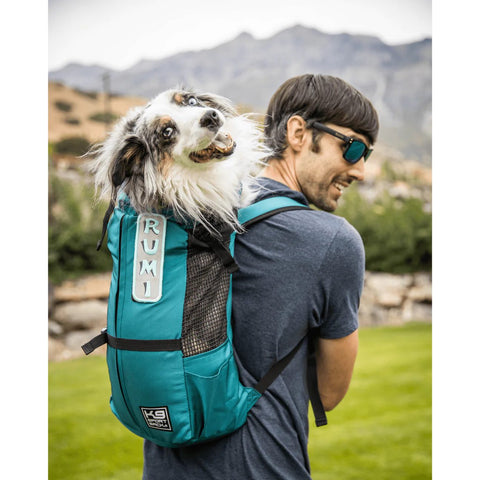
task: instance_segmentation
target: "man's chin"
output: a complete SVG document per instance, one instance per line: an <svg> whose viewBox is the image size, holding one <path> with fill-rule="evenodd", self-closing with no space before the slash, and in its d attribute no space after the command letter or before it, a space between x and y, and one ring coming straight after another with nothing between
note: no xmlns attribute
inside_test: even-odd
<svg viewBox="0 0 480 480"><path fill-rule="evenodd" d="M316 207L323 211L330 212L328 213L333 213L336 209L338 206L338 202L335 200L331 199L327 200L323 199L319 199L319 200L313 203Z"/></svg>

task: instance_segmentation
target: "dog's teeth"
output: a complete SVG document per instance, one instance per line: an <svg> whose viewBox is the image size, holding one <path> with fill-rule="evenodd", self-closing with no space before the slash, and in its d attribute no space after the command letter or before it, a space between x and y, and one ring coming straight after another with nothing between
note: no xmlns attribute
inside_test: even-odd
<svg viewBox="0 0 480 480"><path fill-rule="evenodd" d="M220 131L216 136L213 141L213 143L217 148L222 149L226 149L231 147L233 142L233 140L231 136L227 133Z"/></svg>

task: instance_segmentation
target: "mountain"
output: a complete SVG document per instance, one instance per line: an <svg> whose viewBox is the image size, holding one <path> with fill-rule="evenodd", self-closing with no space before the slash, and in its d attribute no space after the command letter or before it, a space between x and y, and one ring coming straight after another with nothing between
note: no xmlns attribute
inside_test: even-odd
<svg viewBox="0 0 480 480"><path fill-rule="evenodd" d="M432 43L430 38L403 45L387 45L374 36L342 34L326 34L315 29L296 25L265 39L257 39L248 33L243 33L232 40L210 49L183 52L160 60L142 60L126 70L114 70L95 65L70 64L58 70L49 72L49 79L83 90L102 90L102 75L109 73L111 92L150 98L163 90L180 84L221 94L256 111L264 112L274 91L286 78L304 73L323 73L341 77L363 92L375 105L379 113L381 125L379 140L395 148L407 156L426 163L431 162L431 149Z"/></svg>

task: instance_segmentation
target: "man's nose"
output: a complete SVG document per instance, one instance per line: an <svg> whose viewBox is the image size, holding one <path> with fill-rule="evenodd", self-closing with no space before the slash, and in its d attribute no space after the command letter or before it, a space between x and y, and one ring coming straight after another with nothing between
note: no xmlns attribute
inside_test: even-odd
<svg viewBox="0 0 480 480"><path fill-rule="evenodd" d="M363 181L365 177L365 162L363 158L362 157L359 161L352 165L351 169L349 171L349 175L355 178L355 180L359 181Z"/></svg>

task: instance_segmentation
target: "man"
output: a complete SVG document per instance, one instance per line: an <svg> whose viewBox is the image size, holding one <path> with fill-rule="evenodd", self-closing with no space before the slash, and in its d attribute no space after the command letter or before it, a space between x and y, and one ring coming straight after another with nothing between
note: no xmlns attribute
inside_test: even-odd
<svg viewBox="0 0 480 480"><path fill-rule="evenodd" d="M288 354L301 339L305 339L290 363L250 411L246 424L233 434L207 444L177 449L165 449L146 441L144 448L144 479L298 480L311 478L307 449L308 431L308 396L306 373L308 347L307 334L315 337L318 389L325 410L332 410L346 394L352 374L358 345L358 310L364 275L364 249L359 234L342 218L332 215L345 189L353 182L364 179L364 163L378 134L378 116L371 103L355 89L339 78L320 75L304 75L287 80L271 98L265 121L265 139L272 153L259 181L261 187L257 200L283 194L306 205L312 204L322 210L299 210L283 212L252 225L248 232L237 237L234 256L241 269L233 276L233 335L241 379L246 386L254 385L274 363Z"/></svg>

